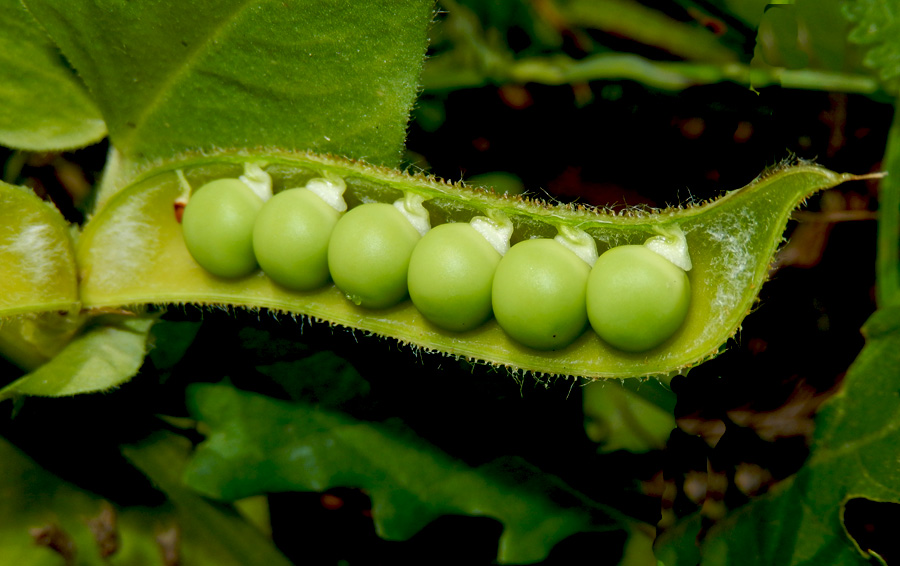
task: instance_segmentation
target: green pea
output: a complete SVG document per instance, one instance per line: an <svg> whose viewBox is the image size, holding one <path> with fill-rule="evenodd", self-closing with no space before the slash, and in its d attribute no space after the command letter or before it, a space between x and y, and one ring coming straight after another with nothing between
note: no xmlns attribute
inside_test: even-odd
<svg viewBox="0 0 900 566"><path fill-rule="evenodd" d="M407 275L410 258L414 248L421 236L403 214L392 205L381 203L364 204L349 211L336 224L328 247L328 264L331 275L338 288L355 304L370 308L385 308L395 305L407 296Z"/></svg>
<svg viewBox="0 0 900 566"><path fill-rule="evenodd" d="M253 248L259 265L270 278L280 285L293 290L312 290L323 286L329 279L327 254L330 236L341 214L308 189L299 188L282 191L267 201L257 216L253 231Z"/></svg>
<svg viewBox="0 0 900 566"><path fill-rule="evenodd" d="M585 300L586 287L590 267L573 252L557 241L550 239L534 239L520 242L513 246L499 263L494 278L492 293L495 318L506 333L515 340L529 347L544 350L560 349L570 344L584 331L587 323Z"/></svg>
<svg viewBox="0 0 900 566"><path fill-rule="evenodd" d="M257 268L252 242L253 225L257 214L263 206L263 200L239 179L219 179L206 184L193 193L183 212L182 227L185 244L195 261L208 272L221 277L230 278L242 277L251 273Z"/></svg>
<svg viewBox="0 0 900 566"><path fill-rule="evenodd" d="M415 247L410 260L408 276L409 293L413 303L427 320L447 330L462 331L476 328L491 317L491 295L494 273L501 257L485 238L468 223L451 223L437 226L428 232Z"/></svg>
<svg viewBox="0 0 900 566"><path fill-rule="evenodd" d="M690 283L686 272L658 254L641 245L627 245L610 249L599 257L592 270L588 280L587 297L588 316L592 327L599 337L614 347L627 352L642 352L656 347L672 336L685 320L691 300Z"/></svg>

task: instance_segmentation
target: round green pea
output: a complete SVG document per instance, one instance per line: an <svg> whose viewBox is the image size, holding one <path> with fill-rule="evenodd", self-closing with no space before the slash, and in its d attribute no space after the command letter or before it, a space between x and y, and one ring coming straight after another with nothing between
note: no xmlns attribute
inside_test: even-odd
<svg viewBox="0 0 900 566"><path fill-rule="evenodd" d="M369 308L385 308L395 305L407 296L407 277L409 262L414 248L421 236L403 214L391 204L369 203L350 210L337 223L332 233L328 249L328 264L331 275L338 288L355 304Z"/></svg>
<svg viewBox="0 0 900 566"><path fill-rule="evenodd" d="M253 225L257 214L263 206L263 200L239 179L219 179L206 184L193 193L183 212L182 227L185 244L195 261L208 272L224 278L234 278L249 275L257 268L252 242Z"/></svg>
<svg viewBox="0 0 900 566"><path fill-rule="evenodd" d="M492 290L494 316L505 332L516 341L535 349L548 350L564 348L581 335L587 324L585 294L590 267L573 252L553 239L534 239L519 242L510 249L500 262L495 273Z"/></svg>
<svg viewBox="0 0 900 566"><path fill-rule="evenodd" d="M328 247L331 234L340 217L340 213L314 193L306 189L298 188L282 191L267 201L257 216L253 231L253 247L256 258L264 272L275 282L289 289L306 291L321 287L329 280L328 259Z"/></svg>
<svg viewBox="0 0 900 566"><path fill-rule="evenodd" d="M641 245L627 245L613 248L601 255L595 264L588 279L587 296L588 315L592 327L601 339L617 349L629 352L643 352L658 346L672 336L684 322L690 305L691 296L690 283L686 272L658 254Z"/></svg>
<svg viewBox="0 0 900 566"><path fill-rule="evenodd" d="M468 223L452 223L437 226L428 232L414 248L410 261L408 275L408 284L411 300L424 317L439 327L453 331L463 331L478 327L491 317L491 295L494 273L502 256L489 244L487 240Z"/></svg>

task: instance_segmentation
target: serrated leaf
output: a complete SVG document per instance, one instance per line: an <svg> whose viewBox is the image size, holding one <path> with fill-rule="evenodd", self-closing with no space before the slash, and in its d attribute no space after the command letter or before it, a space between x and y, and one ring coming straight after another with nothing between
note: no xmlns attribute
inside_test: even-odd
<svg viewBox="0 0 900 566"><path fill-rule="evenodd" d="M131 379L140 369L146 353L148 334L156 318L124 315L101 315L88 322L81 332L52 359L32 372L22 377L0 390L0 401L20 395L58 397L109 390Z"/></svg>
<svg viewBox="0 0 900 566"><path fill-rule="evenodd" d="M372 499L372 515L379 535L389 539L407 539L438 516L447 514L489 516L504 523L497 560L504 563L523 563L541 560L558 541L578 532L621 530L633 525L616 512L597 504L519 460L500 460L475 468L455 460L400 425L359 421L309 404L284 402L222 386L197 385L188 391L193 414L211 430L208 439L200 445L186 472L186 484L209 496L230 501L260 493L286 491L319 491L338 486L363 488Z"/></svg>
<svg viewBox="0 0 900 566"><path fill-rule="evenodd" d="M370 2L299 0L231 0L204 5L174 1L101 3L79 0L60 4L47 0L26 0L26 4L89 86L109 126L110 137L121 158L121 174L127 177L133 166L192 150L227 147L246 148L265 146L330 152L389 165L397 165L405 137L408 112L414 100L426 43L426 29L431 17L432 0L383 0Z"/></svg>
<svg viewBox="0 0 900 566"><path fill-rule="evenodd" d="M900 387L900 307L877 311L864 326L867 344L848 372L841 391L826 404L817 418L817 426L809 461L795 477L772 493L738 510L711 528L701 547L703 565L755 566L760 564L838 566L867 564L867 558L845 532L842 520L844 504L851 498L860 497L877 501L900 502L900 396L896 395Z"/></svg>
<svg viewBox="0 0 900 566"><path fill-rule="evenodd" d="M84 86L61 56L59 51L36 21L24 8L19 0L0 0L0 76L0 144L12 148L36 151L61 150L83 147L101 140L106 136L106 126L99 111Z"/></svg>
<svg viewBox="0 0 900 566"><path fill-rule="evenodd" d="M58 566L65 563L62 556L49 548L36 545L30 530L56 527L58 540L67 539L73 544L78 566L97 566L145 564L162 564L159 536L167 531L178 532L178 540L173 547L184 564L199 566L248 565L287 566L288 562L253 527L242 520L232 511L209 503L178 484L177 478L190 450L190 444L183 439L163 435L128 450L128 454L169 496L170 502L156 507L120 507L111 505L100 497L71 484L50 473L5 439L0 438L0 493L3 503L0 507L0 564L21 566ZM107 558L103 558L89 521L98 517L105 508L113 509L112 526L118 538L117 550ZM91 462L80 462L81 466L90 466Z"/></svg>

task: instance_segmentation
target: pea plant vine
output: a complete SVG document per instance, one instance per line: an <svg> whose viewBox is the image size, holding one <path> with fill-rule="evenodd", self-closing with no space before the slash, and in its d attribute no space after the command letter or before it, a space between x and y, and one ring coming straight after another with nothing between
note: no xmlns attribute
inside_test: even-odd
<svg viewBox="0 0 900 566"><path fill-rule="evenodd" d="M483 564L888 564L900 558L887 534L898 518L900 223L900 134L891 123L898 82L897 0L712 1L532 0L226 1L209 8L182 3L0 1L0 143L5 164L0 191L0 495L0 564L419 564L425 561Z"/></svg>

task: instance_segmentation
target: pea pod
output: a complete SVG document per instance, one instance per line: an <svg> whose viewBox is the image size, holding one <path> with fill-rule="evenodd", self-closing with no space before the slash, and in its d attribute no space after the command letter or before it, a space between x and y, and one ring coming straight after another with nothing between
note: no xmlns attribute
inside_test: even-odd
<svg viewBox="0 0 900 566"><path fill-rule="evenodd" d="M78 310L78 296L74 248L66 221L54 206L44 202L28 189L0 182L0 317L25 313Z"/></svg>
<svg viewBox="0 0 900 566"><path fill-rule="evenodd" d="M500 196L435 180L334 158L302 153L243 154L225 152L182 159L156 168L113 197L86 226L78 245L82 303L89 308L175 303L224 304L296 314L397 339L430 350L525 371L592 377L620 377L676 374L715 355L738 328L754 302L791 211L812 192L860 177L838 174L808 163L781 167L709 204L650 213L637 211L619 215L573 206L549 206L538 202ZM411 194L423 199L433 226L451 222L467 222L476 217L506 216L514 226L510 244L533 238L552 238L570 228L590 235L601 254L612 247L640 243L675 232L684 234L693 264L690 274L691 302L683 325L664 344L637 354L613 348L588 329L560 351L539 351L514 341L492 320L473 330L455 333L428 323L409 300L377 312L353 304L332 283L312 291L291 291L272 282L261 270L237 280L222 280L204 271L189 257L174 207L182 192L181 178L195 188L216 179L238 177L246 161L263 162L262 168L272 177L274 192L304 186L311 178L340 177L346 184L345 199L350 210L364 203L392 203Z"/></svg>

